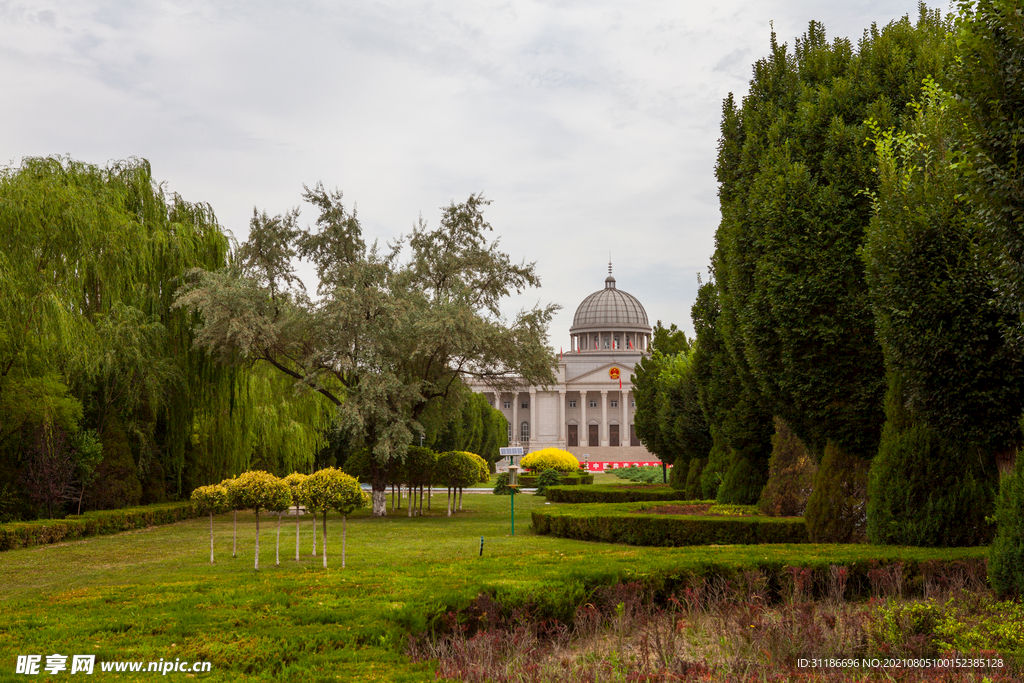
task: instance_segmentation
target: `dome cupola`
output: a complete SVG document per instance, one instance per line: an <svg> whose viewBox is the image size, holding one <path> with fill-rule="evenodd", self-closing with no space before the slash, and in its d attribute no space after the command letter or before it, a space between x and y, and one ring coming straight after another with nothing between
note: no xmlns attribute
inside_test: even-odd
<svg viewBox="0 0 1024 683"><path fill-rule="evenodd" d="M573 351L646 351L651 331L645 309L636 297L617 288L615 279L611 274L612 266L609 262L609 274L605 281L605 287L587 296L577 308L570 331Z"/></svg>

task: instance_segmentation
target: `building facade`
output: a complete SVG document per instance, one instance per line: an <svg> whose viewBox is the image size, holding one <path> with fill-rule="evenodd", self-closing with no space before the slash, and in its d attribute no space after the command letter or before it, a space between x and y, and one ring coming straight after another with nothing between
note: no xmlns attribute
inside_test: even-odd
<svg viewBox="0 0 1024 683"><path fill-rule="evenodd" d="M470 383L473 389L484 394L493 406L502 411L508 423L510 446L523 446L525 453L549 447L564 448L581 460L593 463L630 461L647 462L657 460L637 440L634 426L635 402L632 392L632 377L636 364L649 352L652 331L645 309L635 297L617 288L610 265L604 288L586 297L577 308L570 331L570 350L561 354L555 372L556 384L552 386L529 386L524 383L510 392L498 392L481 383Z"/></svg>

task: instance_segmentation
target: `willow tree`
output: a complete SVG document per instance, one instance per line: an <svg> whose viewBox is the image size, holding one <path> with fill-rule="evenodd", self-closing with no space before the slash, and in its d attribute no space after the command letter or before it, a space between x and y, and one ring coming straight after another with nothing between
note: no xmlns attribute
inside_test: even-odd
<svg viewBox="0 0 1024 683"><path fill-rule="evenodd" d="M62 158L26 158L20 166L0 169L0 416L0 480L16 469L20 443L41 418L41 411L30 406L37 396L40 408L70 398L86 408L80 419L106 442L113 431L125 430L132 438L133 461L128 474L163 471L173 485L183 470L195 396L204 396L217 369L199 354L190 352L190 322L185 312L172 310L173 280L192 267L216 268L224 264L229 245L208 205L184 201L155 182L146 160L132 160L99 167ZM102 461L95 469L101 487L112 474ZM119 456L114 448L105 449L104 461Z"/></svg>
<svg viewBox="0 0 1024 683"><path fill-rule="evenodd" d="M501 315L503 299L539 283L533 264L513 264L486 235L493 229L482 217L487 201L478 194L444 208L438 228L430 229L421 219L410 235L396 239L387 249L366 245L357 217L344 208L340 192L327 193L320 184L302 195L320 211L314 229L299 228L297 211L273 217L254 211L248 241L240 246L230 267L215 271L193 269L189 283L179 291L176 306L199 314L202 322L195 341L225 362L265 363L292 380L298 389L318 393L336 406L336 420L369 452L374 516L385 516L387 471L403 460L408 447L423 430L418 418L432 405L444 401L460 377L472 376L502 388L516 381L552 384L554 359L545 336L555 305L522 310L511 323ZM294 271L296 258L310 261L320 279L315 300L308 295Z"/></svg>

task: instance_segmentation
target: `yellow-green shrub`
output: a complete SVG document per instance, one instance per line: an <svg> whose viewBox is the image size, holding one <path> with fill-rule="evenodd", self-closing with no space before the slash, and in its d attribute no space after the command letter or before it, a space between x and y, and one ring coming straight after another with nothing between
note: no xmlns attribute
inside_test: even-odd
<svg viewBox="0 0 1024 683"><path fill-rule="evenodd" d="M580 463L572 454L564 450L556 448L548 448L532 452L523 457L520 463L522 467L537 471L552 469L562 472L576 472L580 467Z"/></svg>

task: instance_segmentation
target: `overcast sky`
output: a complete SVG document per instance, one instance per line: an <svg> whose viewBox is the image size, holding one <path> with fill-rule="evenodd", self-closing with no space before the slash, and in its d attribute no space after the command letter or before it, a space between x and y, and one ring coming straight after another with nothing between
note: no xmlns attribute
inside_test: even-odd
<svg viewBox="0 0 1024 683"><path fill-rule="evenodd" d="M155 177L187 200L210 202L223 226L244 240L254 205L274 215L299 204L303 183L339 188L357 209L368 238L386 240L409 230L419 215L436 226L440 207L482 191L493 203L486 214L513 260L535 261L544 286L511 303L509 311L541 301L563 306L551 329L551 345L567 347L573 312L584 297L603 286L610 251L619 288L638 296L651 318L692 330L689 314L700 272L706 274L719 215L713 171L722 99L730 92L745 94L753 62L767 53L772 21L780 41L791 44L813 18L824 23L827 36L859 38L866 27L917 12L915 0L838 2L763 0L758 2L450 1L441 2L201 1L0 0L0 163L19 164L24 156L64 155L98 164L134 156L150 160ZM302 220L312 223L312 208L305 206Z"/></svg>

